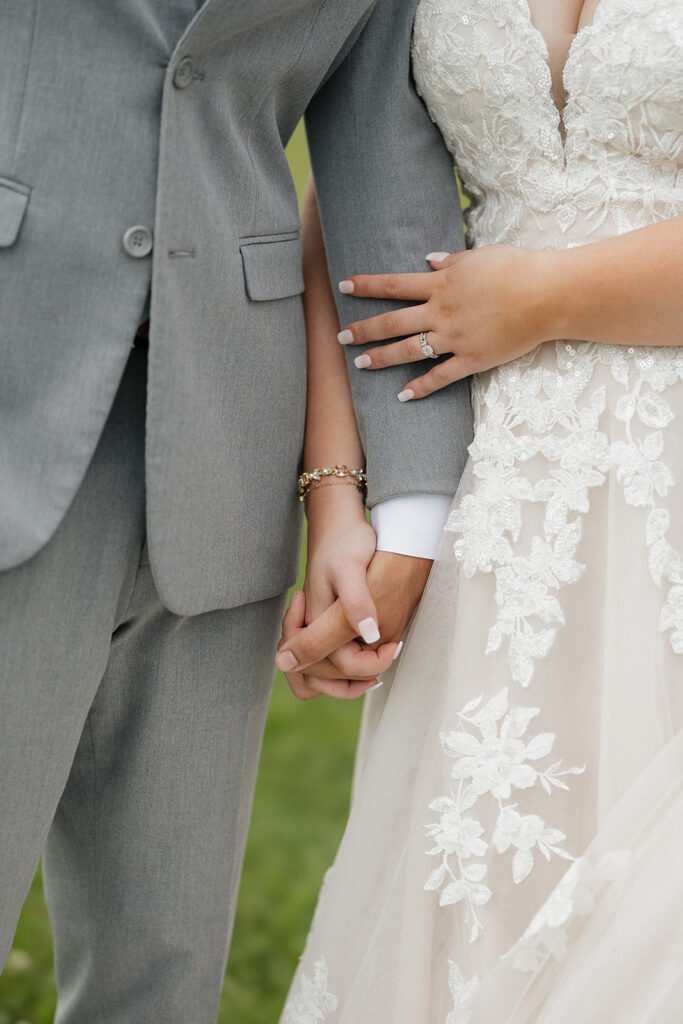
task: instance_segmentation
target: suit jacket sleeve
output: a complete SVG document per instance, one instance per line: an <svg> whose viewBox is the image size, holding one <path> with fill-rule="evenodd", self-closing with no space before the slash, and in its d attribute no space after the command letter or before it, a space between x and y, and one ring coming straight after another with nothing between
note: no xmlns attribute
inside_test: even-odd
<svg viewBox="0 0 683 1024"><path fill-rule="evenodd" d="M416 0L378 0L359 37L313 99L306 116L307 133L333 284L355 273L426 272L425 254L432 251L458 251L464 247L460 205L451 156L416 92L410 69L411 39ZM423 400L402 405L396 397L408 381L431 366L430 362L375 371L358 371L351 362L358 349L347 352L355 409L366 457L369 482L369 506L396 495L416 493L454 494L473 430L468 381L459 382ZM358 299L338 293L337 300L341 324L397 308L396 302Z"/></svg>

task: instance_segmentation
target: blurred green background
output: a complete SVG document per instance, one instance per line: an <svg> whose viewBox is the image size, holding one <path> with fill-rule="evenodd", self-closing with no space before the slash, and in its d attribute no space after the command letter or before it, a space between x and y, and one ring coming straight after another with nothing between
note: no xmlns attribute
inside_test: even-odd
<svg viewBox="0 0 683 1024"><path fill-rule="evenodd" d="M360 704L319 700L303 704L295 701L281 675L276 680L268 721L238 907L233 943L220 1009L219 1024L276 1024L298 957L302 951L322 877L333 858L344 827L348 809L354 746L359 725ZM38 874L25 905L10 958L0 982L0 1024L52 1024L55 1001L51 935ZM287 149L300 198L308 175L308 155L301 125Z"/></svg>

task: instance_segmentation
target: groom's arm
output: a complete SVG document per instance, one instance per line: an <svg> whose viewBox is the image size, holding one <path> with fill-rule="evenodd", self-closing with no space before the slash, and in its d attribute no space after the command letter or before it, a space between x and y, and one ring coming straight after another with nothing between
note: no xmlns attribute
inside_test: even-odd
<svg viewBox="0 0 683 1024"><path fill-rule="evenodd" d="M307 131L331 275L335 283L357 273L424 271L427 252L461 250L464 244L459 198L450 155L415 91L410 68L410 47L416 0L379 0L358 38L315 97L307 113ZM420 403L398 403L397 395L415 372L415 367L397 367L378 374L357 371L352 361L358 350L347 354L354 406L368 471L368 504L398 517L397 530L369 565L367 582L378 613L382 640L399 640L424 587L429 559L390 554L391 548L417 555L414 544L405 545L405 531L423 534L426 517L417 507L416 527L406 526L406 510L393 504L402 496L450 496L455 492L473 430L468 382L460 382ZM363 672L339 660L340 648L356 634L338 600L307 628L286 636L276 661L296 687L303 669L322 677L358 677ZM357 299L335 294L341 325L391 309L390 303ZM321 662L330 655L334 664Z"/></svg>
<svg viewBox="0 0 683 1024"><path fill-rule="evenodd" d="M378 0L356 43L313 100L305 119L332 280L337 282L356 273L426 271L425 256L430 251L458 251L464 246L459 198L451 156L415 91L410 68L410 48L416 0ZM347 354L354 404L368 470L368 504L372 506L400 495L453 495L464 464L472 429L468 382L461 382L421 403L398 403L397 394L415 373L415 367L400 366L377 374L358 371L352 363L357 350ZM354 298L336 293L341 325L392 308L392 303Z"/></svg>

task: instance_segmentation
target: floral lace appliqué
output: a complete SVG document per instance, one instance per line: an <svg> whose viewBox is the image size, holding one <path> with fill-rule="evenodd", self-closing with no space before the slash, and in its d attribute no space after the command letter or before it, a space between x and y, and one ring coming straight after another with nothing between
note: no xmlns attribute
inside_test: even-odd
<svg viewBox="0 0 683 1024"><path fill-rule="evenodd" d="M528 244L533 233L543 248L560 248L596 234L613 235L680 214L682 206L681 186L680 111L683 104L683 68L679 59L683 40L683 11L678 0L600 0L591 25L584 26L574 39L563 71L567 102L561 115L553 99L547 45L532 21L527 0L419 0L413 38L413 66L417 87L454 157L464 185L473 202L467 213L471 244Z"/></svg>
<svg viewBox="0 0 683 1024"><path fill-rule="evenodd" d="M548 653L565 618L557 595L563 586L578 581L586 567L576 557L582 534L582 517L589 511L590 491L604 484L610 470L614 471L627 505L644 509L643 539L649 550L649 566L653 583L667 590L659 627L669 632L673 652L683 653L683 564L668 539L669 515L664 502L675 478L663 460L664 431L674 416L663 392L683 380L683 348L626 348L588 343L556 342L557 370L533 364L539 350L499 368L491 375L475 378L472 394L478 423L470 450L476 486L450 515L446 529L459 535L453 548L468 578L478 572L495 573L497 617L489 632L486 653L496 652L506 640L512 680L526 687L531 682L536 661ZM524 503L544 506L543 534L531 538L526 551L520 549ZM608 367L613 411L608 411L605 385L590 388L597 366ZM612 441L605 430L611 417Z"/></svg>
<svg viewBox="0 0 683 1024"><path fill-rule="evenodd" d="M313 966L313 978L301 973L299 980L298 991L289 996L282 1020L282 1024L323 1024L338 1007L338 999L328 991L328 968L324 957L315 962Z"/></svg>
<svg viewBox="0 0 683 1024"><path fill-rule="evenodd" d="M445 1024L470 1024L472 1013L473 1002L480 988L480 981L476 975L468 981L466 981L457 965L452 961L448 959L449 973L449 986L453 1001L453 1009L447 1015Z"/></svg>
<svg viewBox="0 0 683 1024"><path fill-rule="evenodd" d="M554 787L568 789L563 777L583 772L583 768L563 768L560 760L542 768L537 763L552 753L555 737L551 732L525 737L530 723L540 713L538 708L510 707L507 687L482 706L483 696L468 703L458 715L458 728L440 736L443 752L451 761L449 792L433 801L429 808L439 813L439 821L427 826L427 834L436 844L426 853L441 860L424 885L426 891L440 891L440 906L463 903L471 942L476 940L482 928L476 909L489 901L492 894L485 882L488 871L484 858L491 844L500 855L513 848L512 873L514 882L520 884L533 870L535 850L549 860L552 853L570 861L572 856L559 846L566 838L564 833L547 825L537 814L522 814L511 800L513 790L524 790L539 785L549 794ZM486 838L484 826L470 811L485 797L497 803L497 819L492 835Z"/></svg>
<svg viewBox="0 0 683 1024"><path fill-rule="evenodd" d="M614 851L602 856L595 866L583 858L573 863L545 903L534 917L523 935L502 959L511 961L514 967L522 972L537 973L552 958L560 961L566 954L569 939L568 932L569 923L573 918L590 915L594 911L599 894L603 887L616 879L628 863L631 855L629 851Z"/></svg>

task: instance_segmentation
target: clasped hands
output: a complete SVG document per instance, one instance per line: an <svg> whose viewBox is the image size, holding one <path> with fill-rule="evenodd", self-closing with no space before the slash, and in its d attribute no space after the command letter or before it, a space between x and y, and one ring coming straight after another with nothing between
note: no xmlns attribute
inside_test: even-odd
<svg viewBox="0 0 683 1024"><path fill-rule="evenodd" d="M347 486L315 491L309 498L309 554L304 591L295 592L283 622L283 635L276 659L297 698L307 700L324 694L341 699L355 699L377 685L379 675L387 669L400 651L401 637L422 594L431 566L431 560L375 551L375 533L366 520L360 496Z"/></svg>

